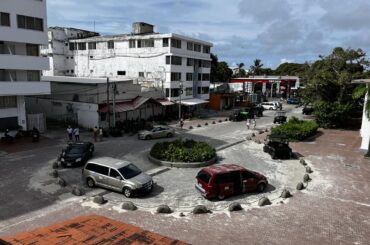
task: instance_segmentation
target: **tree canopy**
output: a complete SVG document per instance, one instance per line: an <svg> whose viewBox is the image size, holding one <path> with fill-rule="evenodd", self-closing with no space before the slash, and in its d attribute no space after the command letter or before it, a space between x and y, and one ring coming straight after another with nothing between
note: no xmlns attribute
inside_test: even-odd
<svg viewBox="0 0 370 245"><path fill-rule="evenodd" d="M232 71L229 67L227 63L223 61L219 62L218 59L217 55L211 54L211 72L210 79L211 83L222 82L228 82L229 80L232 76Z"/></svg>

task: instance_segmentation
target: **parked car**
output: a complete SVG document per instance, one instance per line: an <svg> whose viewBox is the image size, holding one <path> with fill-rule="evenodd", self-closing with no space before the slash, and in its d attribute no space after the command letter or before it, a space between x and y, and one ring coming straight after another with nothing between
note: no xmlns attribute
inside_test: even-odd
<svg viewBox="0 0 370 245"><path fill-rule="evenodd" d="M276 110L280 107L279 106L276 102L264 102L261 104L264 109L269 110Z"/></svg>
<svg viewBox="0 0 370 245"><path fill-rule="evenodd" d="M287 100L287 104L296 104L297 105L301 103L300 99L298 98L288 98Z"/></svg>
<svg viewBox="0 0 370 245"><path fill-rule="evenodd" d="M263 148L263 151L270 154L273 160L274 159L290 159L292 156L292 150L289 146L289 143L288 138L284 135L269 135L269 139L268 140L265 144Z"/></svg>
<svg viewBox="0 0 370 245"><path fill-rule="evenodd" d="M238 165L234 164L223 164L221 165L214 165L206 167L199 171L196 177L197 182L195 185L196 189L205 197L208 199L217 198L221 200L227 197L243 193L256 191L263 192L268 185L268 181L266 177L258 173L244 168Z"/></svg>
<svg viewBox="0 0 370 245"><path fill-rule="evenodd" d="M254 115L258 117L262 117L263 115L264 107L260 104L256 104L252 105L252 107L254 111Z"/></svg>
<svg viewBox="0 0 370 245"><path fill-rule="evenodd" d="M277 123L281 124L286 122L287 120L286 112L284 111L277 111L275 114L275 116L273 122L274 124Z"/></svg>
<svg viewBox="0 0 370 245"><path fill-rule="evenodd" d="M155 138L162 138L166 137L169 138L174 136L175 132L175 130L174 129L167 126L161 125L156 125L150 130L143 130L139 131L138 136L139 139L145 139L147 140Z"/></svg>
<svg viewBox="0 0 370 245"><path fill-rule="evenodd" d="M312 114L314 110L312 106L310 105L306 105L302 110L302 114L306 115L310 115Z"/></svg>
<svg viewBox="0 0 370 245"><path fill-rule="evenodd" d="M229 120L232 121L242 121L248 119L250 113L248 111L244 111L240 109L234 109L229 117Z"/></svg>
<svg viewBox="0 0 370 245"><path fill-rule="evenodd" d="M60 156L60 161L63 167L71 167L80 166L84 164L93 156L94 148L94 144L90 142L75 142L77 143L72 143L67 146L68 147L62 150L62 154Z"/></svg>
<svg viewBox="0 0 370 245"><path fill-rule="evenodd" d="M153 182L152 177L147 174L142 172L137 166L130 162L123 160L113 158L109 157L94 158L87 162L82 171L82 175L88 187L93 188L94 186L98 186L116 191L121 192L128 198L138 194L144 194L150 192L153 188Z"/></svg>

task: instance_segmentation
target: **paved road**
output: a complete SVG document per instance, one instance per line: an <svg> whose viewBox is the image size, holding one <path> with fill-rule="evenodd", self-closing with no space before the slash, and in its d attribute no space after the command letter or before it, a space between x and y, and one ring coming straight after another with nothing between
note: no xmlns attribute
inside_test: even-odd
<svg viewBox="0 0 370 245"><path fill-rule="evenodd" d="M52 170L51 166L56 157L60 152L64 145L61 140L56 140L54 145L38 148L31 151L26 151L0 156L0 164L1 168L0 175L0 221L41 209L59 201L64 199L70 189L60 189L50 174ZM105 141L96 143L96 151L95 156L110 156L118 158L125 158L137 164L142 170L146 171L158 167L148 161L146 155L153 144L161 140L139 141L136 136L125 136L121 138L110 138ZM205 141L215 146L218 146L238 140L244 137L249 133L244 122L223 122L215 125L211 124L206 127L198 128L191 130L180 130L176 137L186 137ZM76 169L60 171L61 176L66 179L68 184L80 183L80 171ZM257 129L272 124L272 120L274 112L270 111L266 111L263 118L257 119ZM289 105L287 109L291 115L299 115L299 110Z"/></svg>

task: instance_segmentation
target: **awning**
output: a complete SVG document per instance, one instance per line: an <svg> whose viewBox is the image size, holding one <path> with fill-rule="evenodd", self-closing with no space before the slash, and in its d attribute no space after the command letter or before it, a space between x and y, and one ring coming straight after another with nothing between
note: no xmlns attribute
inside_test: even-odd
<svg viewBox="0 0 370 245"><path fill-rule="evenodd" d="M135 99L127 101L121 102L117 102L115 105L115 112L117 113L121 112L132 111L138 108L145 103L150 100L154 100L152 99L139 96L135 98ZM109 111L107 109L107 105L103 103L99 110L99 112L107 113L105 112ZM114 111L113 110L112 107L113 107L112 103L110 103L110 112Z"/></svg>
<svg viewBox="0 0 370 245"><path fill-rule="evenodd" d="M170 106L176 104L174 102L164 99L157 99L155 100L163 106Z"/></svg>
<svg viewBox="0 0 370 245"><path fill-rule="evenodd" d="M190 106L201 104L209 103L209 101L196 98L190 98L192 99L187 99L181 100L181 104L183 105ZM180 104L180 101L176 101L176 103Z"/></svg>

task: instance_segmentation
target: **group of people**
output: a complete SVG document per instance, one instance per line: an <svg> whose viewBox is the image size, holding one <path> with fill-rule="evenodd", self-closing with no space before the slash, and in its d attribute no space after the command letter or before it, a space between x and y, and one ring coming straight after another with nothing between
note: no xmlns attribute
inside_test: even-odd
<svg viewBox="0 0 370 245"><path fill-rule="evenodd" d="M78 127L74 128L73 128L69 125L66 130L68 135L69 141L72 141L74 136L76 142L79 142L80 140L80 132Z"/></svg>
<svg viewBox="0 0 370 245"><path fill-rule="evenodd" d="M78 127L73 128L69 125L66 130L67 132L69 141L72 141L74 136L76 142L79 142L80 140L80 131ZM102 142L103 135L103 131L102 127L99 127L95 126L92 131L93 131L94 140L96 143L99 135L100 142L101 140Z"/></svg>

